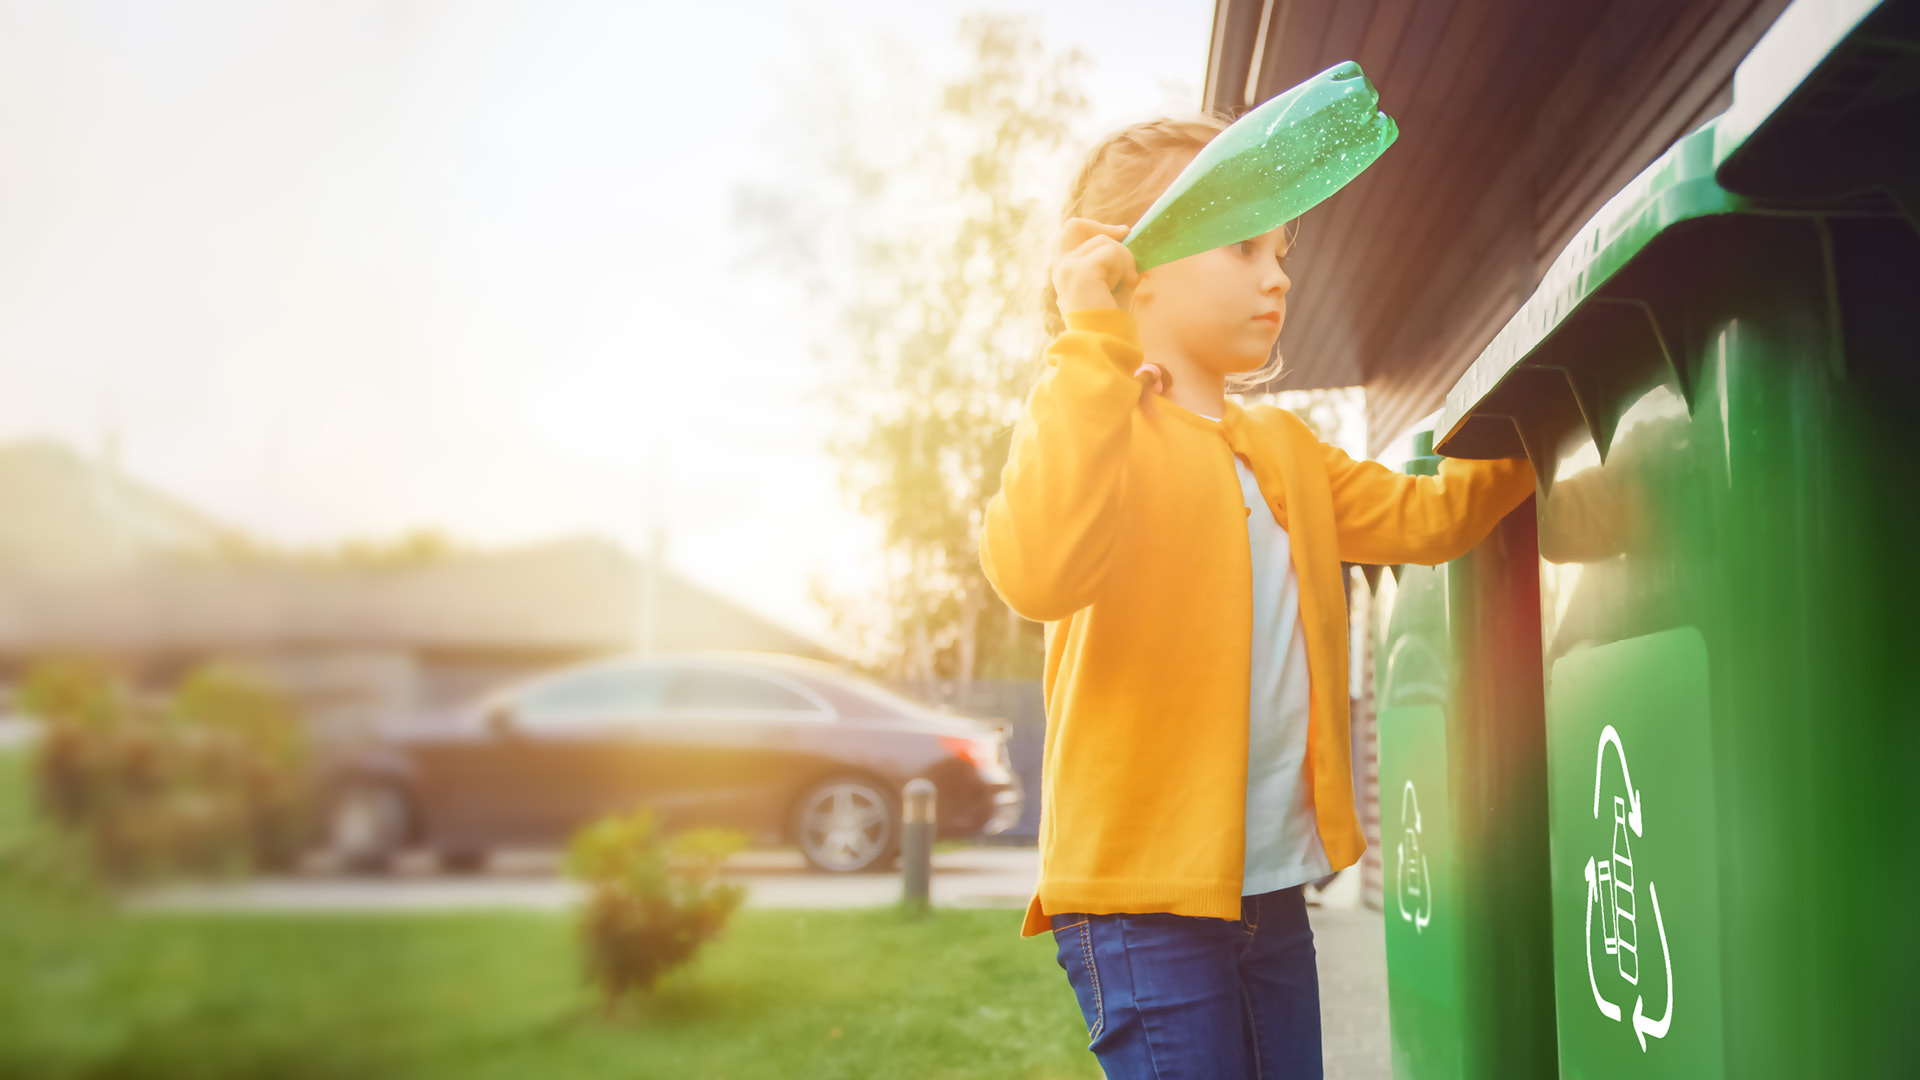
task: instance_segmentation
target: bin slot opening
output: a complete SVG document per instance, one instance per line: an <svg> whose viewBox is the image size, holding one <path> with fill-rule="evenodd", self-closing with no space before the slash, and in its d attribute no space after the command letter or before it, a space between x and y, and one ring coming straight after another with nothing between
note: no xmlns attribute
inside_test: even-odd
<svg viewBox="0 0 1920 1080"><path fill-rule="evenodd" d="M1905 4L1884 4L1851 30L1743 141L1730 149L1716 171L1717 180L1732 192L1785 204L1817 203L1830 211L1850 202L1854 211L1897 211L1920 228L1920 158L1916 158L1910 133L1920 127L1920 21Z"/></svg>

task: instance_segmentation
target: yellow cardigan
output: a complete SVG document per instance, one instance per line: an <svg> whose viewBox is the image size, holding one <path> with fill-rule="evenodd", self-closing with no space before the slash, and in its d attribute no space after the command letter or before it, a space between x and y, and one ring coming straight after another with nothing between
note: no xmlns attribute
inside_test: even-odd
<svg viewBox="0 0 1920 1080"><path fill-rule="evenodd" d="M1308 748L1304 770L1324 847L1334 870L1353 864L1365 850L1350 778L1347 624L1341 562L1438 564L1467 553L1534 490L1526 460L1443 460L1438 477L1406 476L1323 443L1288 410L1229 402L1218 423L1161 399L1141 409L1142 385L1131 376L1143 354L1132 316L1115 308L1069 312L1015 431L1000 490L988 504L979 540L983 570L1013 610L1046 626L1040 880L1021 929L1024 937L1047 931L1051 912L1163 912L1238 919L1242 885L1251 656L1251 568L1243 496L1232 462L1241 455L1290 542L1310 672Z"/></svg>

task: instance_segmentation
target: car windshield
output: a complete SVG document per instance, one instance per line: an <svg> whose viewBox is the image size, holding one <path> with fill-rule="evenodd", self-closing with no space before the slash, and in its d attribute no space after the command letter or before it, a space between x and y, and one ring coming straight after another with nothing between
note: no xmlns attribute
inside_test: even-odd
<svg viewBox="0 0 1920 1080"><path fill-rule="evenodd" d="M808 678L809 684L832 704L842 716L913 715L930 711L930 707L877 685L849 676L820 676Z"/></svg>

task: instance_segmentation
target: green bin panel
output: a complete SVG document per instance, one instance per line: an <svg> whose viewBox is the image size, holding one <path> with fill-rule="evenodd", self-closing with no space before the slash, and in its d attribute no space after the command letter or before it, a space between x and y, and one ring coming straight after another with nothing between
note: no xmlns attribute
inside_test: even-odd
<svg viewBox="0 0 1920 1080"><path fill-rule="evenodd" d="M1920 3L1812 5L1801 1L1784 14L1739 73L1729 114L1681 140L1580 230L1539 289L1450 393L1439 431L1446 454L1530 457L1537 475L1539 620L1548 750L1552 943L1562 1077L1920 1076L1920 1043L1909 1030L1920 930L1901 904L1920 893L1920 709L1910 685L1920 657L1920 582L1912 565L1920 502L1911 455L1920 417L1920 111Z"/></svg>
<svg viewBox="0 0 1920 1080"><path fill-rule="evenodd" d="M1721 1044L1718 872L1706 643L1690 626L1613 642L1561 657L1553 663L1548 701L1554 855L1553 904L1556 927L1583 929L1582 937L1560 932L1554 943L1560 1039L1568 1080L1621 1076L1716 1078L1726 1076ZM1658 1056L1649 1056L1648 1040L1660 1040Z"/></svg>
<svg viewBox="0 0 1920 1080"><path fill-rule="evenodd" d="M1461 998L1457 972L1460 929L1458 903L1453 890L1453 852L1445 760L1445 712L1437 705L1379 709L1382 862L1394 1076L1406 1080L1463 1077Z"/></svg>
<svg viewBox="0 0 1920 1080"><path fill-rule="evenodd" d="M1380 747L1381 840L1393 1073L1398 1080L1550 1075L1556 1061L1545 791L1544 705L1538 694L1536 551L1531 508L1513 517L1468 557L1443 567L1405 567L1380 582L1377 607L1386 625L1376 641L1376 697ZM1536 684L1534 696L1505 691L1516 667Z"/></svg>

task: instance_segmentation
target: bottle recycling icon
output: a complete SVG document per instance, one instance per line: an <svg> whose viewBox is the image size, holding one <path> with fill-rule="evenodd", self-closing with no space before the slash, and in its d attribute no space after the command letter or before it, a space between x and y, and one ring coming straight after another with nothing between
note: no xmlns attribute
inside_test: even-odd
<svg viewBox="0 0 1920 1080"><path fill-rule="evenodd" d="M1403 836L1396 848L1396 875L1399 912L1403 920L1414 924L1417 933L1424 931L1432 918L1433 892L1426 856L1420 845L1421 819L1416 792L1412 781L1408 780L1403 788L1402 811Z"/></svg>
<svg viewBox="0 0 1920 1080"><path fill-rule="evenodd" d="M1603 858L1588 858L1584 870L1586 885L1586 952L1590 986L1597 1007L1609 1020L1621 1021L1622 1007L1602 993L1595 969L1593 924L1595 908L1599 907L1604 955L1616 958L1612 967L1631 994L1640 989L1642 940L1639 930L1636 877L1631 844L1642 836L1641 793L1632 786L1623 743L1616 729L1608 724L1601 733L1597 753L1593 811L1594 821L1602 821L1602 787L1611 745L1619 764L1619 775L1625 794L1613 794L1607 807L1611 817L1611 848ZM1663 1012L1658 1020L1647 1018L1644 992L1637 995L1630 1020L1643 1053L1649 1037L1664 1038L1669 1032L1673 1010L1672 965L1655 885L1649 880L1645 889L1651 905L1662 966L1665 972Z"/></svg>

